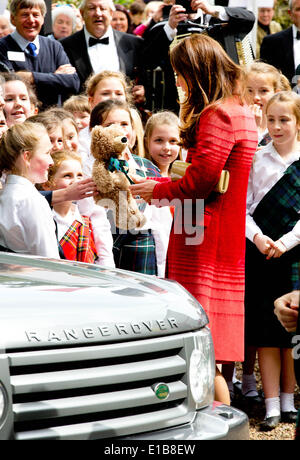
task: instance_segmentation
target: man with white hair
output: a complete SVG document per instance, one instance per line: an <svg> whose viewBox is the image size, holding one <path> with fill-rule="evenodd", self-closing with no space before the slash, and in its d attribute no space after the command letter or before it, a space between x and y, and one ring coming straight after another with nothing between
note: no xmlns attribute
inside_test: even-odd
<svg viewBox="0 0 300 460"><path fill-rule="evenodd" d="M35 86L38 99L43 104L43 108L54 105L65 99L70 95L78 92L80 84L75 68L71 66L68 58L62 46L59 42L50 39L39 35L43 24L46 11L46 5L44 0L11 0L10 7L11 22L16 28L12 33L0 39L0 62L5 65L8 70L12 72L21 72L23 77L30 84Z"/></svg>
<svg viewBox="0 0 300 460"><path fill-rule="evenodd" d="M61 42L69 58L71 63L76 69L80 79L82 89L87 78L93 73L98 73L105 70L121 71L131 79L133 79L137 76L136 72L139 66L140 53L142 48L143 40L139 37L115 30L111 27L112 15L115 8L112 0L83 0L80 6L80 10L84 21L84 28L78 32L62 40Z"/></svg>
<svg viewBox="0 0 300 460"><path fill-rule="evenodd" d="M52 28L53 34L47 37L52 38L58 40L65 38L69 36L73 33L76 32L77 20L75 12L75 9L74 9L68 5L58 5L53 7L51 12L52 20Z"/></svg>

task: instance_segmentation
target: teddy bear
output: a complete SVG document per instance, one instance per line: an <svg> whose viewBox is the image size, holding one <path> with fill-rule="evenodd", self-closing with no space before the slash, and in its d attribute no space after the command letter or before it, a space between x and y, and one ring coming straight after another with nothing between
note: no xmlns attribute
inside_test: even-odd
<svg viewBox="0 0 300 460"><path fill-rule="evenodd" d="M130 173L127 162L122 159L122 154L128 147L128 141L122 129L116 125L112 125L107 127L99 126L94 127L91 134L91 152L95 159L92 172L92 176L97 188L97 194L94 198L95 202L99 205L112 210L115 223L118 228L128 230L143 227L146 222L144 214L139 210L137 202L133 197L129 189L129 185L133 182L129 176ZM135 173L135 169L131 172Z"/></svg>

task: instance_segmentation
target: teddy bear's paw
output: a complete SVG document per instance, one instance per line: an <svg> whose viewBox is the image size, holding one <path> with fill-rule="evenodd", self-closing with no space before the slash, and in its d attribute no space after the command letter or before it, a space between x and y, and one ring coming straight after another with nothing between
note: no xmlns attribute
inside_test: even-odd
<svg viewBox="0 0 300 460"><path fill-rule="evenodd" d="M130 228L138 228L136 229L143 227L146 223L146 217L139 211L131 210L129 211L130 215L129 222Z"/></svg>

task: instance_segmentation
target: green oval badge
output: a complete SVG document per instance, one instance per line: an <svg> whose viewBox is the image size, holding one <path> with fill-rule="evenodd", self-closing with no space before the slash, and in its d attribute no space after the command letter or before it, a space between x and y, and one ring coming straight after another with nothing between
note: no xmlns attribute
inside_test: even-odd
<svg viewBox="0 0 300 460"><path fill-rule="evenodd" d="M166 384L162 383L161 383L154 385L153 389L157 398L161 400L167 399L169 395L169 388Z"/></svg>

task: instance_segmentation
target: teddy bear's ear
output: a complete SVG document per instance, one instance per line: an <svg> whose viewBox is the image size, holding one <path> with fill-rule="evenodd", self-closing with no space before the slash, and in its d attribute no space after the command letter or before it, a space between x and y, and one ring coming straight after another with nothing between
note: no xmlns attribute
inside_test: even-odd
<svg viewBox="0 0 300 460"><path fill-rule="evenodd" d="M91 139L96 142L98 142L102 139L103 133L103 127L101 126L96 125L92 130L91 133Z"/></svg>

